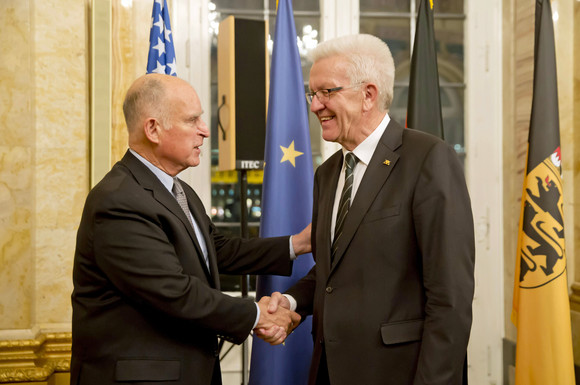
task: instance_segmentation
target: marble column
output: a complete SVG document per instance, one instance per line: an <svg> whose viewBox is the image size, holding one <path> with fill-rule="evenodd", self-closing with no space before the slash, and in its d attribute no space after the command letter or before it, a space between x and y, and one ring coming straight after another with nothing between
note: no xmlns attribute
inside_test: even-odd
<svg viewBox="0 0 580 385"><path fill-rule="evenodd" d="M72 269L76 235L85 199L90 187L91 152L111 151L111 164L101 165L107 171L123 154L127 147L127 136L121 108L125 91L135 78L145 73L152 4L151 0L112 0L108 33L90 27L92 0L2 0L0 47L3 59L0 63L0 222L0 383L29 381L38 384L60 385L68 382L71 340L71 315ZM102 65L111 66L111 94L99 95L111 108L111 140L91 147L90 128L91 61L90 37L110 36L112 41L109 58Z"/></svg>
<svg viewBox="0 0 580 385"><path fill-rule="evenodd" d="M88 89L87 2L75 0L3 0L0 23L3 27L0 42L3 59L0 63L0 126L2 131L0 142L0 382L42 380L55 371L67 369L70 352L70 323L71 315L70 296L72 289L71 274L76 232L84 200L88 190Z"/></svg>
<svg viewBox="0 0 580 385"><path fill-rule="evenodd" d="M571 200L566 213L571 219L571 225L566 228L566 237L575 240L574 244L568 245L567 254L576 256L576 264L569 274L569 280L573 279L571 301L574 357L576 365L580 365L580 45L580 2L576 1L566 10L573 16L573 22L567 36L573 48L571 53L572 67L572 73L569 80L572 91L571 101L572 105L572 115L570 121L571 132L567 138L577 148L576 155L571 161L573 165L569 177L565 182L571 184Z"/></svg>

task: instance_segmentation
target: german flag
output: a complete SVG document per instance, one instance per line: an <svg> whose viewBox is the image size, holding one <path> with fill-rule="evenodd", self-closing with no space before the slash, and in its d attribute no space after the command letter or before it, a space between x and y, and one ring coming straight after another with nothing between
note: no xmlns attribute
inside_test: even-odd
<svg viewBox="0 0 580 385"><path fill-rule="evenodd" d="M442 118L436 48L433 24L433 0L421 0L419 7L416 25L416 31L411 62L408 99L406 127L413 128L444 138L443 122Z"/></svg>
<svg viewBox="0 0 580 385"><path fill-rule="evenodd" d="M518 330L516 353L516 385L548 384L555 385L575 385L564 235L563 206L563 193L561 177L561 158L556 65L552 14L549 0L536 0L533 98L528 143L527 165L523 187L514 288L512 319Z"/></svg>

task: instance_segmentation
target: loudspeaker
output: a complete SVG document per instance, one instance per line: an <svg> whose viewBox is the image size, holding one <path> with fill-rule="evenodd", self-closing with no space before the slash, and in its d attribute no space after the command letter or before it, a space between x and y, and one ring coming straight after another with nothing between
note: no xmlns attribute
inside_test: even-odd
<svg viewBox="0 0 580 385"><path fill-rule="evenodd" d="M229 16L220 23L218 38L218 109L217 114L219 143L219 170L263 169L264 155L269 78L269 60L267 46L268 22L264 20L249 20Z"/></svg>

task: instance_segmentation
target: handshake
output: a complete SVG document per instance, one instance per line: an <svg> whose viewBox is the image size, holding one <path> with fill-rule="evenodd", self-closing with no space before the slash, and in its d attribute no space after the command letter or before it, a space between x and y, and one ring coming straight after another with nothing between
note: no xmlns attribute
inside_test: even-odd
<svg viewBox="0 0 580 385"><path fill-rule="evenodd" d="M266 296L262 297L258 303L260 310L260 318L253 332L259 337L272 345L277 345L283 343L287 337L299 325L301 316L295 312L290 310L290 303L288 299L279 292L274 292L270 297Z"/></svg>

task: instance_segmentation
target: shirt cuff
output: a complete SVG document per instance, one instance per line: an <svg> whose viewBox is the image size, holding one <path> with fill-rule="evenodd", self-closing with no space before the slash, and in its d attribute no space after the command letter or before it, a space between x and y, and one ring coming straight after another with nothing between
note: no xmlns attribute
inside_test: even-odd
<svg viewBox="0 0 580 385"><path fill-rule="evenodd" d="M291 295L287 294L282 294L289 300L290 304L290 309L291 311L295 311L297 307L297 301Z"/></svg>
<svg viewBox="0 0 580 385"><path fill-rule="evenodd" d="M261 312L260 313L260 309L257 303L255 303L257 311L256 319L254 324L252 328L252 330L256 327L259 321Z"/></svg>
<svg viewBox="0 0 580 385"><path fill-rule="evenodd" d="M290 256L290 260L294 261L297 257L294 250L292 242L293 236L290 236L289 239L289 246Z"/></svg>

